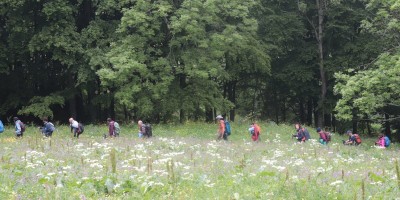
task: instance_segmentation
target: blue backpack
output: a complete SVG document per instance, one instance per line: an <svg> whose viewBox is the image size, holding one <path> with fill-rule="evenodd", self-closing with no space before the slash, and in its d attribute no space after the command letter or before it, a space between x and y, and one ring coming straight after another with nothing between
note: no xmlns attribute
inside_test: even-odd
<svg viewBox="0 0 400 200"><path fill-rule="evenodd" d="M4 126L1 120L0 121L0 133L4 132Z"/></svg>
<svg viewBox="0 0 400 200"><path fill-rule="evenodd" d="M390 140L386 135L384 138L385 143L385 147L389 147L390 145Z"/></svg>
<svg viewBox="0 0 400 200"><path fill-rule="evenodd" d="M225 131L226 135L229 135L227 136L231 135L231 128L230 123L226 120L224 121L225 125Z"/></svg>

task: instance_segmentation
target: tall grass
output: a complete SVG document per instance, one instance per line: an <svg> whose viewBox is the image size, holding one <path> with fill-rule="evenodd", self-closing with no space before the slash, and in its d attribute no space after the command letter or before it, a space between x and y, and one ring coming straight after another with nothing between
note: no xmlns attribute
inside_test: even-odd
<svg viewBox="0 0 400 200"><path fill-rule="evenodd" d="M58 127L51 140L42 137L36 128L29 127L23 139L16 139L10 129L0 135L0 199L7 199L355 199L394 199L400 195L398 184L398 166L397 161L399 148L396 144L388 149L373 148L374 139L363 138L363 144L357 147L351 146L342 146L341 141L347 137L335 134L331 143L327 146L320 145L315 139L300 145L291 137L295 130L292 126L261 123L261 141L256 143L251 141L247 123L232 123L232 134L227 141L216 141L217 124L189 123L183 125L153 125L153 139L137 139L137 126L122 126L120 137L103 139L103 134L107 133L107 126L86 126L85 131L79 139L74 138L67 126ZM315 130L309 128L312 138L318 138Z"/></svg>

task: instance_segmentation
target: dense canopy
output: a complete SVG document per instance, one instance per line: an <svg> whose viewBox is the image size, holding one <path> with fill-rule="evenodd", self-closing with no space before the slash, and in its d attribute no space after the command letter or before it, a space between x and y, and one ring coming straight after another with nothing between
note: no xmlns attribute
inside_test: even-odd
<svg viewBox="0 0 400 200"><path fill-rule="evenodd" d="M400 71L400 3L395 0L217 0L57 0L2 0L0 7L0 118L6 121L17 115L31 122L45 116L64 123L71 116L86 122L98 122L110 117L125 121L142 119L153 122L184 122L188 120L212 121L217 114L223 114L234 122L236 116L270 120L278 123L298 121L310 125L343 129L352 125L354 130L360 127L369 127L371 123L383 123L388 131L399 123L400 111L399 95Z"/></svg>

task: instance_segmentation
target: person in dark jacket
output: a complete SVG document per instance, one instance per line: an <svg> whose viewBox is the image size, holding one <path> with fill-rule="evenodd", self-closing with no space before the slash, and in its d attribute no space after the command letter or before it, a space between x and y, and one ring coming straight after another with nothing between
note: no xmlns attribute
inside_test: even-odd
<svg viewBox="0 0 400 200"><path fill-rule="evenodd" d="M18 117L14 117L13 119L15 124L15 129L16 137L20 138L21 137L22 139L23 135L23 134L25 130L25 126Z"/></svg>
<svg viewBox="0 0 400 200"><path fill-rule="evenodd" d="M298 141L299 142L305 142L307 140L304 130L306 130L302 128L300 123L297 123L295 124L296 134L293 135L293 137L295 137ZM308 135L309 137L309 132Z"/></svg>
<svg viewBox="0 0 400 200"><path fill-rule="evenodd" d="M53 132L54 132L55 128L56 127L52 124L54 123L49 122L48 118L43 118L43 120L44 126L40 129L42 130L42 134L46 137L51 137Z"/></svg>

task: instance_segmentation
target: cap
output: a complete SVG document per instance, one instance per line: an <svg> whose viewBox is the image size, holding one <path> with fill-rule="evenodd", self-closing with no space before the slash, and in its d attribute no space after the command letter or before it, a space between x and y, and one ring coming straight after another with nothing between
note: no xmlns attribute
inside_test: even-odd
<svg viewBox="0 0 400 200"><path fill-rule="evenodd" d="M317 132L321 132L321 128L319 126L316 130Z"/></svg>
<svg viewBox="0 0 400 200"><path fill-rule="evenodd" d="M218 119L222 119L224 118L220 115L219 115L215 118Z"/></svg>

